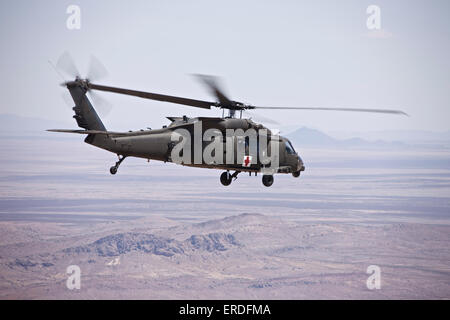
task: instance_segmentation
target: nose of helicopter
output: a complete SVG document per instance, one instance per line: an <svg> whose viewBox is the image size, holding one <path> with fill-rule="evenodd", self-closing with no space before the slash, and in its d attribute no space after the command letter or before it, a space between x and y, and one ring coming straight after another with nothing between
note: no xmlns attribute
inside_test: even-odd
<svg viewBox="0 0 450 320"><path fill-rule="evenodd" d="M298 165L297 165L299 170L297 171L304 171L305 169L305 167L303 161L299 155L298 156Z"/></svg>

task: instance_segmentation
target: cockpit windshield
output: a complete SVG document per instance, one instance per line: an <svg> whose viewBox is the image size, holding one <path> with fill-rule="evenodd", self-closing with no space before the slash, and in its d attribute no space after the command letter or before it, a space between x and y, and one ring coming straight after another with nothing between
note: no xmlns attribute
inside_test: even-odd
<svg viewBox="0 0 450 320"><path fill-rule="evenodd" d="M291 141L286 140L285 144L286 146L286 152L289 154L295 154L295 151L291 143L289 142Z"/></svg>

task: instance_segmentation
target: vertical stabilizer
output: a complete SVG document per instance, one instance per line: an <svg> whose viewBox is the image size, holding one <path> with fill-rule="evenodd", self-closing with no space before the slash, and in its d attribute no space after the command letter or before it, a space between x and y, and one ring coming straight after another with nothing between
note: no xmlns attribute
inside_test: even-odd
<svg viewBox="0 0 450 320"><path fill-rule="evenodd" d="M72 81L66 84L69 91L75 103L73 109L75 113L74 118L77 122L78 126L87 130L93 130L106 131L106 129L98 115L86 95L87 91L86 87L81 80Z"/></svg>

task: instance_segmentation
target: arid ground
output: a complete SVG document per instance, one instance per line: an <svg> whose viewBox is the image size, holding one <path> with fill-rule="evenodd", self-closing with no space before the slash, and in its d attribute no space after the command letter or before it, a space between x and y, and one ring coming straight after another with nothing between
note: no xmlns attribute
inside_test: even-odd
<svg viewBox="0 0 450 320"><path fill-rule="evenodd" d="M243 174L227 188L219 183L219 171L197 169L136 159L125 159L117 175L111 176L107 170L116 160L114 155L84 144L81 137L48 135L1 137L0 172L0 299L220 299L450 299L450 151L436 149L343 149L297 148L306 164L306 170L299 179L278 174L272 187L265 188L258 177ZM81 271L81 289L68 290L66 283L69 276L66 272L69 265L78 265ZM381 288L370 290L366 284L368 277L367 268L372 265L379 266Z"/></svg>

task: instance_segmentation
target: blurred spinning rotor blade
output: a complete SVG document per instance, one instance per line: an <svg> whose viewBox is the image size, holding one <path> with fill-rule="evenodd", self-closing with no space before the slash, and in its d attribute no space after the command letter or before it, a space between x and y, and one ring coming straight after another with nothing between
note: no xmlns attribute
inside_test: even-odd
<svg viewBox="0 0 450 320"><path fill-rule="evenodd" d="M393 114L404 115L408 116L408 114L403 111L399 110L383 109L375 109L353 108L337 108L315 107L267 107L251 106L246 107L249 109L263 109L286 110L308 110L331 111L338 111L361 112L376 113Z"/></svg>
<svg viewBox="0 0 450 320"><path fill-rule="evenodd" d="M230 106L232 103L222 90L219 88L218 79L218 78L213 76L207 75L198 74L194 74L194 76L206 85L214 96L216 96L222 106Z"/></svg>
<svg viewBox="0 0 450 320"><path fill-rule="evenodd" d="M80 74L75 64L73 59L70 54L66 51L59 57L57 62L56 67L57 68L65 73L72 78L78 77L81 75Z"/></svg>
<svg viewBox="0 0 450 320"><path fill-rule="evenodd" d="M61 95L62 100L63 100L68 107L72 108L74 107L74 103L67 91L64 91Z"/></svg>
<svg viewBox="0 0 450 320"><path fill-rule="evenodd" d="M95 110L99 113L99 116L103 118L108 116L108 115L111 111L113 107L113 105L107 100L103 98L99 95L93 92L94 91L89 91L88 93L91 99L91 101ZM71 109L75 106L75 104L71 97L67 92L63 92L61 95L62 100L64 101L67 106Z"/></svg>
<svg viewBox="0 0 450 320"><path fill-rule="evenodd" d="M102 97L98 94L90 90L88 93L89 94L92 101L93 106L98 112L100 117L104 118L108 116L111 111L113 107L113 105L108 101Z"/></svg>
<svg viewBox="0 0 450 320"><path fill-rule="evenodd" d="M107 77L108 76L108 72L107 70L101 62L95 56L91 55L90 60L89 70L87 75L87 79L89 79L89 81L97 81Z"/></svg>

